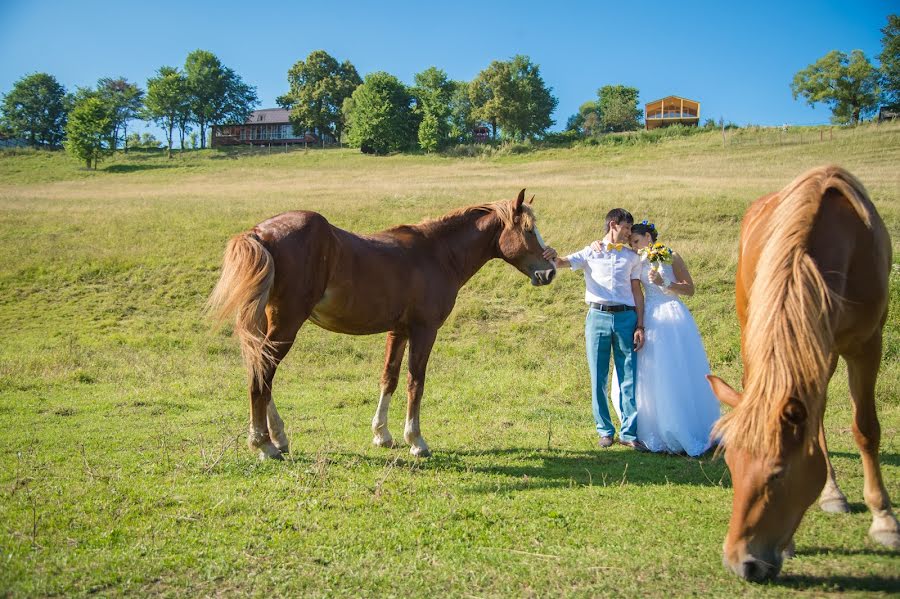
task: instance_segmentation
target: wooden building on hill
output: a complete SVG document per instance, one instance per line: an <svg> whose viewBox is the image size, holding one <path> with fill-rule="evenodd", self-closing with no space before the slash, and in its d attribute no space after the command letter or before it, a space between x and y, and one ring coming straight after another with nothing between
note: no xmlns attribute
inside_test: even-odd
<svg viewBox="0 0 900 599"><path fill-rule="evenodd" d="M658 128L678 123L689 126L698 126L700 118L700 102L676 96L669 96L664 98L650 102L645 105L645 126L647 130Z"/></svg>
<svg viewBox="0 0 900 599"><path fill-rule="evenodd" d="M234 145L271 145L316 144L321 143L320 138L311 132L300 135L295 134L289 119L289 111L281 108L255 110L243 124L234 124L216 125L212 126L211 147ZM334 142L330 138L324 141L328 143Z"/></svg>

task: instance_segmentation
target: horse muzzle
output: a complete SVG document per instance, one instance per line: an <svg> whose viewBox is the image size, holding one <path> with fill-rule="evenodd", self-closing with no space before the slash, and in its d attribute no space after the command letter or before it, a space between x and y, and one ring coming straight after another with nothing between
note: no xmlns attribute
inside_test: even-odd
<svg viewBox="0 0 900 599"><path fill-rule="evenodd" d="M555 277L556 273L556 268L550 268L552 269L534 271L531 277L532 286L540 286L550 284Z"/></svg>

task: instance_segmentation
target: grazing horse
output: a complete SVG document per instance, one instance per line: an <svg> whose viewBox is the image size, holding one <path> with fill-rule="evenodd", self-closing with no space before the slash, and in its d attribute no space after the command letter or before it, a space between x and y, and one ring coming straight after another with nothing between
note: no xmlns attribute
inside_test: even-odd
<svg viewBox="0 0 900 599"><path fill-rule="evenodd" d="M884 224L858 179L837 166L823 166L804 173L779 192L765 196L753 203L743 218L736 283L737 310L742 332L743 393L738 393L716 376L707 377L717 397L734 409L717 423L712 435L719 437L733 481L733 509L723 550L725 565L743 578L755 581L769 580L779 573L784 555L793 554L793 536L804 514L830 479L820 502L824 507L843 497L835 485L825 443L823 423L827 387L840 355L847 363L850 392L854 406L853 434L861 453L865 478L864 497L874 519L868 534L882 545L900 549L900 527L893 513L879 465L880 429L876 413L874 391L882 353L882 332L887 316L891 244Z"/></svg>
<svg viewBox="0 0 900 599"><path fill-rule="evenodd" d="M235 314L235 328L249 376L251 422L248 443L252 450L259 450L261 458L281 458L289 445L271 393L275 371L290 349L302 324L308 320L329 331L356 335L388 332L380 398L372 424L375 446L391 447L395 444L386 424L390 399L397 386L403 353L409 343L408 402L404 438L414 456L430 456L430 451L420 432L419 414L427 364L437 332L453 308L460 288L490 259L501 258L531 278L532 285L550 284L556 273L554 266L542 257L544 245L536 227L531 201L524 203L524 188L515 200L468 207L417 225L404 225L363 237L332 226L320 213L298 210L275 216L232 238L225 249L221 276L208 301L208 310L221 321Z"/></svg>

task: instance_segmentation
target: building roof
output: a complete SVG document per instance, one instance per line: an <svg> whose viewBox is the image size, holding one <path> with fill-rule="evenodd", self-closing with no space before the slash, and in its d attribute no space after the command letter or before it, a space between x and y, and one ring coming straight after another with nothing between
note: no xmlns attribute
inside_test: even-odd
<svg viewBox="0 0 900 599"><path fill-rule="evenodd" d="M699 104L699 101L689 99L681 96L670 95L659 99L648 102L644 105L652 104L666 100L673 99L683 100L689 102L696 103L694 104Z"/></svg>
<svg viewBox="0 0 900 599"><path fill-rule="evenodd" d="M286 124L290 123L289 116L291 111L281 108L270 108L253 111L247 120L245 124Z"/></svg>

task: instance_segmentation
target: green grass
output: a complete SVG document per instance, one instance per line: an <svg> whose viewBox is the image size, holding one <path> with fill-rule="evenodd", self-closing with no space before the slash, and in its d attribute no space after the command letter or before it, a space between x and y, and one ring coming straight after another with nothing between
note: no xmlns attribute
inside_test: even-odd
<svg viewBox="0 0 900 599"><path fill-rule="evenodd" d="M154 153L121 154L90 173L61 153L0 152L0 549L0 595L116 595L449 596L752 596L898 593L900 557L867 541L860 461L849 431L851 416L843 365L832 383L827 428L840 483L854 507L852 515L832 516L811 509L797 534L798 555L776 583L757 587L737 580L721 567L721 544L730 512L730 478L722 460L640 455L625 449L596 450L583 349L583 281L564 272L551 287L537 289L505 263L491 263L464 288L431 356L421 424L435 457L416 461L406 451L371 448L369 426L377 398L384 337L340 337L307 325L279 372L274 393L293 445L289 461L260 464L244 445L248 409L238 351L227 330L213 333L199 315L228 237L279 211L300 208L319 210L337 226L363 232L434 216L463 205L512 197L522 186L537 195L535 205L544 239L565 253L596 237L605 211L619 205L656 222L665 241L685 255L698 286L689 303L701 329L714 372L737 384L741 371L733 288L739 221L750 200L781 187L807 167L828 162L843 164L864 181L894 238L895 266L879 393L884 477L890 493L900 499L900 191L900 126L838 130L829 142L774 144L748 138L723 148L719 132L647 144L594 146L462 159L433 156L369 157L350 151L192 152L169 161ZM400 393L391 411L391 429L400 437L404 406Z"/></svg>

